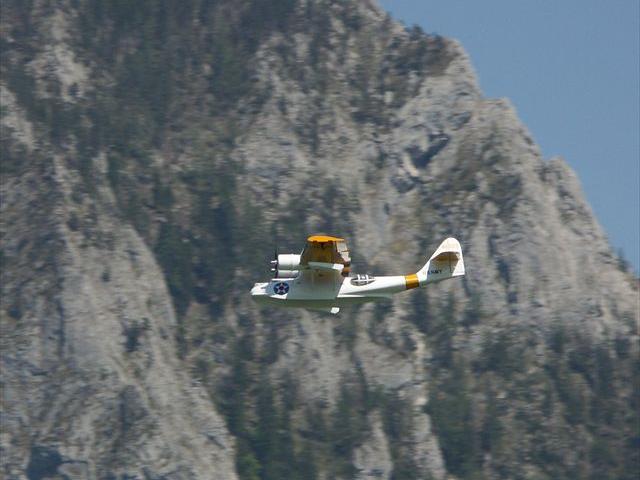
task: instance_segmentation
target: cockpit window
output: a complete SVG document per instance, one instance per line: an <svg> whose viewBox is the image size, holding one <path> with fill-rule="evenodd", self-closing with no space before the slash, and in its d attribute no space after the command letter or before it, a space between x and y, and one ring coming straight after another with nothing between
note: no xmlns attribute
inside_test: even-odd
<svg viewBox="0 0 640 480"><path fill-rule="evenodd" d="M352 285L357 286L361 286L366 285L371 283L376 279L372 276L359 274L351 278L351 281Z"/></svg>

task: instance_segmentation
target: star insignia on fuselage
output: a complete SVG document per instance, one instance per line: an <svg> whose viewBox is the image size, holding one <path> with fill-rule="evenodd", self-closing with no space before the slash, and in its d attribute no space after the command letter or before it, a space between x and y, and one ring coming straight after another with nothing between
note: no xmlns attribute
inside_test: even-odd
<svg viewBox="0 0 640 480"><path fill-rule="evenodd" d="M289 287L288 283L284 282L279 282L274 285L274 293L278 295L284 295L289 292Z"/></svg>

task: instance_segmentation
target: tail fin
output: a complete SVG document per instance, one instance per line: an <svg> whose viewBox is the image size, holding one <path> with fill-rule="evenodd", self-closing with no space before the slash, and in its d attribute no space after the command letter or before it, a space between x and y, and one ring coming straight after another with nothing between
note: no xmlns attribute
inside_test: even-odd
<svg viewBox="0 0 640 480"><path fill-rule="evenodd" d="M465 275L465 269L461 246L459 242L454 238L450 237L443 241L427 263L417 273L418 280L420 286L431 283L451 278Z"/></svg>

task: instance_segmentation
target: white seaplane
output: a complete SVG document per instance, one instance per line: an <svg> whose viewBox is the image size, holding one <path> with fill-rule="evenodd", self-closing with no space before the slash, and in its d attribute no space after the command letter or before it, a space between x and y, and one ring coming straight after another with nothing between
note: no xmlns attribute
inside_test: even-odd
<svg viewBox="0 0 640 480"><path fill-rule="evenodd" d="M308 237L306 246L301 254L276 254L271 264L275 276L271 281L264 283L256 283L251 290L251 296L257 303L281 307L295 307L326 311L336 315L339 311L340 307L360 303L390 299L393 294L447 279L462 276L466 273L460 243L454 238L448 238L442 242L433 255L417 273L395 276L349 275L351 262L345 239L323 235L316 235Z"/></svg>

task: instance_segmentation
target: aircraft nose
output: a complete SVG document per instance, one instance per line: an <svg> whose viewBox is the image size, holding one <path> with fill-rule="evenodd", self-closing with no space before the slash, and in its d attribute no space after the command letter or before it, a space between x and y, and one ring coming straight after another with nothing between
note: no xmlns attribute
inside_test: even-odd
<svg viewBox="0 0 640 480"><path fill-rule="evenodd" d="M267 293L266 288L269 284L255 284L251 290L251 299L256 302L261 304L267 301L269 297Z"/></svg>
<svg viewBox="0 0 640 480"><path fill-rule="evenodd" d="M258 283L252 287L251 291L251 295L254 296L261 295L265 295L266 291L265 286L268 284Z"/></svg>

